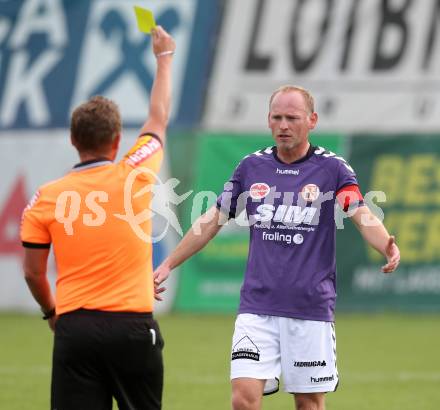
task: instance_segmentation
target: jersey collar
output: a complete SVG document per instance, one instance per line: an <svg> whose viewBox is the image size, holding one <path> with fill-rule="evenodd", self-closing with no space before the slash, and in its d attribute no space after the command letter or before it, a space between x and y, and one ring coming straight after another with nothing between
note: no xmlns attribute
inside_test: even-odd
<svg viewBox="0 0 440 410"><path fill-rule="evenodd" d="M278 157L277 152L277 148L275 145L273 148L273 155L275 159L276 160L281 163L285 165L289 165L301 163L309 159L313 154L316 149L316 147L311 144L310 144L309 148L306 154L301 158L291 163L288 163L284 162Z"/></svg>
<svg viewBox="0 0 440 410"><path fill-rule="evenodd" d="M74 171L80 171L86 169L92 168L105 165L109 165L113 162L107 158L103 157L93 159L78 163L78 164L74 165L73 170Z"/></svg>

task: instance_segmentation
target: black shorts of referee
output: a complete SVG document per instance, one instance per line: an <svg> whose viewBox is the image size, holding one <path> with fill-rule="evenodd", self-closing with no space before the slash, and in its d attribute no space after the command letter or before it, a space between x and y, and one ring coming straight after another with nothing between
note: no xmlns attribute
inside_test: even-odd
<svg viewBox="0 0 440 410"><path fill-rule="evenodd" d="M116 399L119 409L124 410L161 410L163 383L163 366L162 351L164 343L157 323L151 313L93 311L81 309L61 315L56 323L53 354L51 397L51 410L112 410L112 398Z"/></svg>

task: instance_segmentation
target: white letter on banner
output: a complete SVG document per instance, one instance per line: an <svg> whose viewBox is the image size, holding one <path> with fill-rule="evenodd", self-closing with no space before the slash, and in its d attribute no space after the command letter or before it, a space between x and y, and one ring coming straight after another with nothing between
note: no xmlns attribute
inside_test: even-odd
<svg viewBox="0 0 440 410"><path fill-rule="evenodd" d="M20 11L15 29L10 38L10 48L14 48L25 47L30 36L36 33L47 33L49 43L51 47L62 47L66 45L67 41L66 25L64 12L59 0L29 0L25 2ZM40 10L45 10L41 14Z"/></svg>
<svg viewBox="0 0 440 410"><path fill-rule="evenodd" d="M58 62L62 56L61 52L53 50L49 50L41 55L32 65L26 69L29 61L29 57L26 51L16 52L13 56L9 69L8 75L5 82L6 88L3 98L4 103L1 108L0 117L0 121L4 127L10 125L14 122L19 107L22 102L26 103L31 124L38 126L45 125L50 120L48 107L43 88L43 81L45 77Z"/></svg>

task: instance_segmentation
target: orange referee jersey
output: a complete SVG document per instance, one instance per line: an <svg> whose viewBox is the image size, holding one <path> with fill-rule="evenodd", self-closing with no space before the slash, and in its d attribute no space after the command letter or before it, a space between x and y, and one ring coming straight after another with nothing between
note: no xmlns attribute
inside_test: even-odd
<svg viewBox="0 0 440 410"><path fill-rule="evenodd" d="M153 197L150 187L155 181L155 173L159 171L163 156L161 142L154 134L140 136L135 145L119 163L113 163L105 159L79 164L70 172L62 178L44 185L40 188L24 211L21 229L21 239L25 247L43 248L53 246L57 269L56 294L56 312L60 314L82 308L109 311L151 312L153 308L154 292L152 273L152 242L145 239L152 233L150 204ZM143 234L139 235L139 227Z"/></svg>

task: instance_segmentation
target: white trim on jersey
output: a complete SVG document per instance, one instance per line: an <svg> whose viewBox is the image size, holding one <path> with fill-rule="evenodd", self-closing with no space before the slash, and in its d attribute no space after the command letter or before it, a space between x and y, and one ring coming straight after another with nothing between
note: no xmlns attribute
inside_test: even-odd
<svg viewBox="0 0 440 410"><path fill-rule="evenodd" d="M334 152L326 150L325 148L318 146L314 153L318 155L321 155L326 158L334 158L342 162L345 167L351 172L354 173L354 170L343 157L339 156L337 156Z"/></svg>

